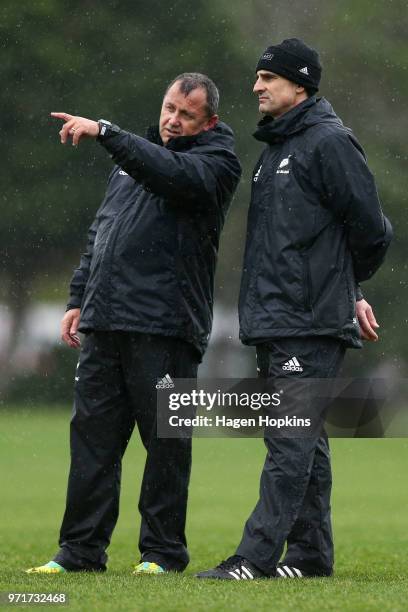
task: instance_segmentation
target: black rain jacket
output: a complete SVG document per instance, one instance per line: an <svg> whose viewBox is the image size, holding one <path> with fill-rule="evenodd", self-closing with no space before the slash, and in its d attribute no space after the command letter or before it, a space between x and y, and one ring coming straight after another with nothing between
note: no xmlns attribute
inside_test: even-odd
<svg viewBox="0 0 408 612"><path fill-rule="evenodd" d="M251 202L248 217L247 239L240 296L240 337L245 344L256 344L273 337L329 336L341 339L349 346L361 347L360 332L355 310L359 282L369 279L381 265L392 236L391 225L382 212L373 176L367 166L363 150L350 130L343 125L326 99L312 96L278 119L264 118L258 125L254 138L267 143L254 172Z"/></svg>
<svg viewBox="0 0 408 612"><path fill-rule="evenodd" d="M227 210L240 178L241 168L233 149L233 133L226 124L219 122L214 129L196 135L171 139L164 147L156 129L152 129L146 139L112 126L99 140L117 164L109 177L106 194L89 231L87 248L71 281L68 309L81 307L79 331L102 330L136 332L178 337L192 343L202 355L208 343L212 322L214 276L220 235Z"/></svg>

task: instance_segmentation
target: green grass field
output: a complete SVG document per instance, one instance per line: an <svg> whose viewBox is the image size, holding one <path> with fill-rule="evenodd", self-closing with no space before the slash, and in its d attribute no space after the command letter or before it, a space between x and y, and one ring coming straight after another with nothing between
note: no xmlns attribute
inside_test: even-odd
<svg viewBox="0 0 408 612"><path fill-rule="evenodd" d="M244 521L256 500L259 475L265 452L261 439L198 439L194 441L194 453L187 532L191 557L191 564L183 575L158 577L135 577L131 575L132 565L139 561L137 543L139 520L137 509L138 492L144 456L136 431L125 458L120 518L109 551L109 571L104 575L27 576L23 569L49 560L55 551L60 520L63 512L68 464L68 410L14 411L4 409L0 414L0 476L1 506L0 543L0 591L29 592L66 592L70 597L69 610L195 611L332 610L346 611L371 610L408 610L408 440L333 440L332 445L334 476L333 511L336 548L336 574L334 578L299 581L211 582L194 580L193 572L212 566L233 553L240 537Z"/></svg>

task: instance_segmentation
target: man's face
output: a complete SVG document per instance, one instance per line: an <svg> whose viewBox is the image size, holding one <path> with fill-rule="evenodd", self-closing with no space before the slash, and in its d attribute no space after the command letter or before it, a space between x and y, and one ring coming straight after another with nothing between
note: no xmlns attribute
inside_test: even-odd
<svg viewBox="0 0 408 612"><path fill-rule="evenodd" d="M298 104L307 97L304 88L283 77L271 72L264 70L257 71L257 78L253 90L259 99L259 111L266 115L270 115L276 118L282 115Z"/></svg>
<svg viewBox="0 0 408 612"><path fill-rule="evenodd" d="M217 114L209 118L206 105L206 92L204 88L200 87L194 89L186 96L180 89L180 82L176 82L170 88L164 96L160 117L159 126L160 135L164 144L167 144L170 138L194 135L202 131L206 131L214 127L218 119Z"/></svg>

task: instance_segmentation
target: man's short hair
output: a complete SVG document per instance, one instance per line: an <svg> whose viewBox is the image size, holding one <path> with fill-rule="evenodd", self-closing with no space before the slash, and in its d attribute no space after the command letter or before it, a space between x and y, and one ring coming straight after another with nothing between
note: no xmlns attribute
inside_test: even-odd
<svg viewBox="0 0 408 612"><path fill-rule="evenodd" d="M180 82L180 91L186 96L195 89L202 88L206 91L206 109L209 117L211 117L217 113L219 101L219 92L214 82L206 75L199 73L187 73L187 72L179 75L171 81L166 90L166 93L176 82Z"/></svg>

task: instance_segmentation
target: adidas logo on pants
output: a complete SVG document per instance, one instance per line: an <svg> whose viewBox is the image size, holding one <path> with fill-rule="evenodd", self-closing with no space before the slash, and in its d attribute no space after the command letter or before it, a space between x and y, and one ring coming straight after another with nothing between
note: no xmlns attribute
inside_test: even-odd
<svg viewBox="0 0 408 612"><path fill-rule="evenodd" d="M301 372L303 371L303 368L298 361L296 357L292 357L289 361L285 362L283 366L282 365L282 370L286 371Z"/></svg>

